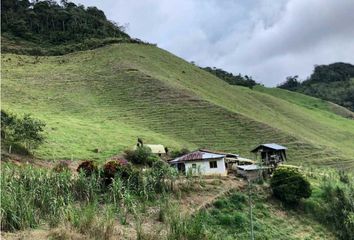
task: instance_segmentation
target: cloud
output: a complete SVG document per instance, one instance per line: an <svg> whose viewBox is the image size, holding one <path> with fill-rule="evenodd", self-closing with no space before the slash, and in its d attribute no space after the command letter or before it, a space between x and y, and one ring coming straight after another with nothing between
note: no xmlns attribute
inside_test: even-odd
<svg viewBox="0 0 354 240"><path fill-rule="evenodd" d="M216 66L236 74L240 73L249 75L268 86L273 86L285 80L286 76L293 75L298 75L303 79L310 75L315 64L326 64L337 61L354 62L354 28L352 24L354 20L354 2L347 0L258 0L246 1L218 0L133 0L129 1L117 0L110 0L100 1L88 0L81 3L87 6L94 5L104 10L108 18L122 24L129 23L128 33L135 37L155 43L159 46L189 61L194 61L201 66Z"/></svg>

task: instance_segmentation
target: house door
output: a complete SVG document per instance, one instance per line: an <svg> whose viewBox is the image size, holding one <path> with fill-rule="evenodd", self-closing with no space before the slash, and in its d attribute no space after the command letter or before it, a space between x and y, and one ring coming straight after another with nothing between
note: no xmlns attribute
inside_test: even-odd
<svg viewBox="0 0 354 240"><path fill-rule="evenodd" d="M184 175L185 173L185 164L183 163L178 163L177 166L178 171L183 173Z"/></svg>

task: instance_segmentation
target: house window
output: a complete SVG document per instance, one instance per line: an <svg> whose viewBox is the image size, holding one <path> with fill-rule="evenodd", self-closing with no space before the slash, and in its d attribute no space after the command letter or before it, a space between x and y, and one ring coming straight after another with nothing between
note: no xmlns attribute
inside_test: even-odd
<svg viewBox="0 0 354 240"><path fill-rule="evenodd" d="M196 164L192 164L192 168L196 169Z"/></svg>
<svg viewBox="0 0 354 240"><path fill-rule="evenodd" d="M211 161L209 162L210 168L217 168L217 161Z"/></svg>

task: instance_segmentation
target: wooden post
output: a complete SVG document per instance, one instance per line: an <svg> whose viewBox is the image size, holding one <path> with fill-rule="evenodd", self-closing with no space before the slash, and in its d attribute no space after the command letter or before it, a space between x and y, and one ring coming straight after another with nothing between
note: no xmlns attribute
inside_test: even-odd
<svg viewBox="0 0 354 240"><path fill-rule="evenodd" d="M252 207L251 190L251 181L252 180L248 179L248 188L249 192L248 190L249 200L249 209L250 225L250 239L253 240L254 240L254 235L253 218Z"/></svg>

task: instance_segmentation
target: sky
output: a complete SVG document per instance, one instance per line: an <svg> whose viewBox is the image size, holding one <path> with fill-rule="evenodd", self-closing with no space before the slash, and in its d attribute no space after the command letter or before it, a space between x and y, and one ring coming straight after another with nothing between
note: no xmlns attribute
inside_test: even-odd
<svg viewBox="0 0 354 240"><path fill-rule="evenodd" d="M86 6L95 6L104 11L108 19L126 27L126 32L133 37L153 43L188 61L194 61L197 65L221 68L232 73L252 76L256 81L268 86L274 86L285 81L287 76L298 75L301 80L305 79L312 73L314 65L327 64L340 61L354 64L354 0L348 0L124 0L74 0L75 3L80 3Z"/></svg>

